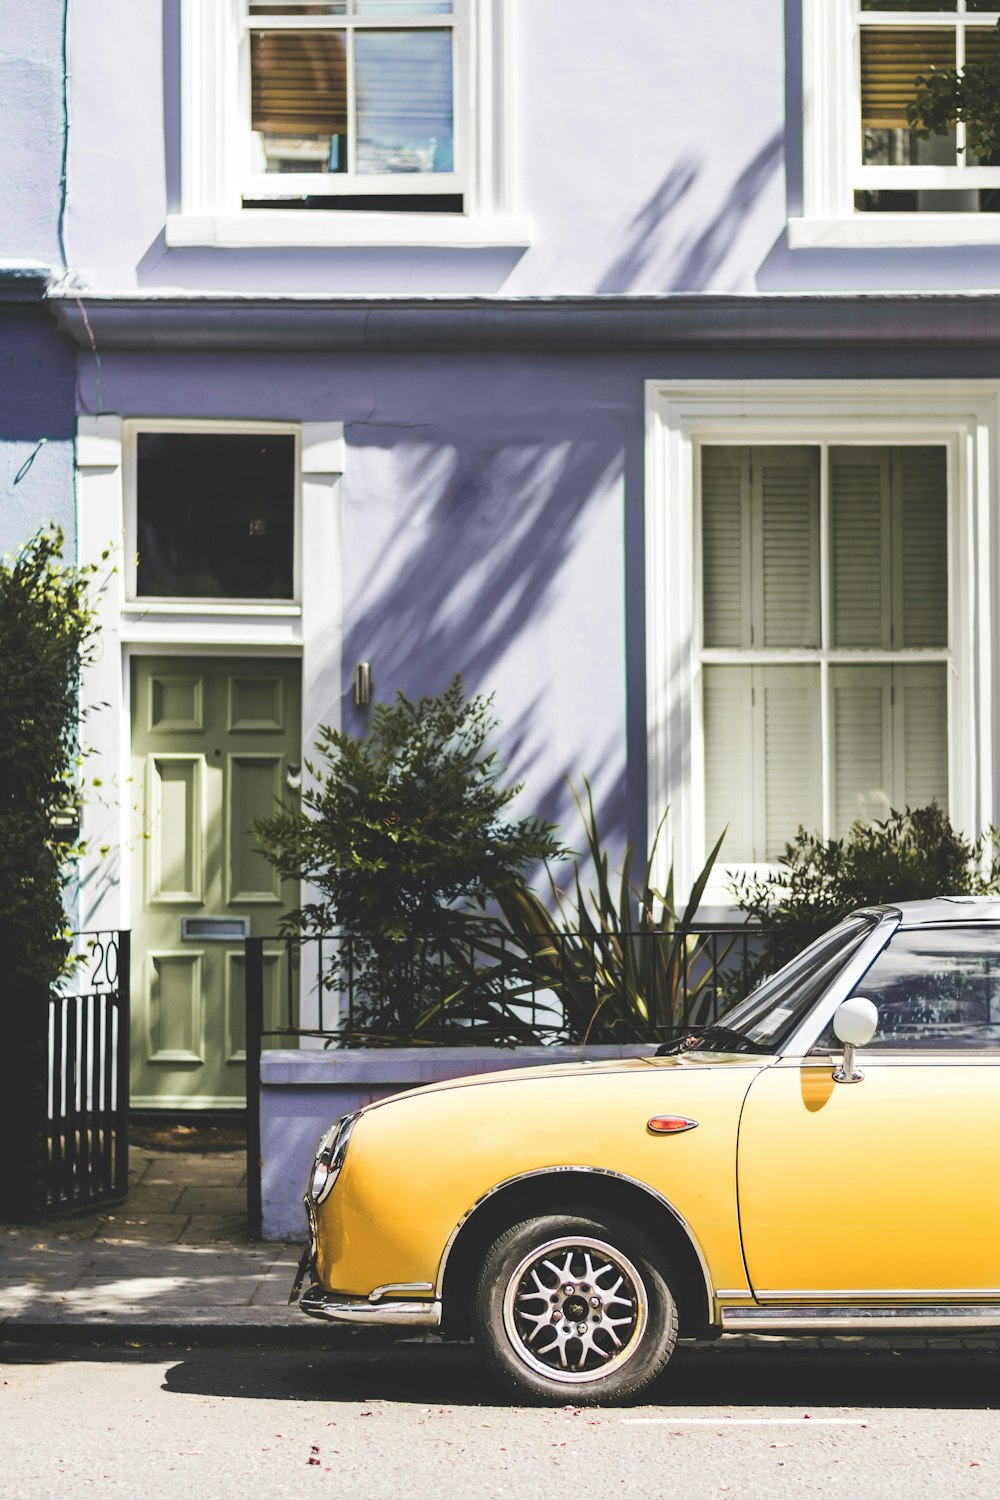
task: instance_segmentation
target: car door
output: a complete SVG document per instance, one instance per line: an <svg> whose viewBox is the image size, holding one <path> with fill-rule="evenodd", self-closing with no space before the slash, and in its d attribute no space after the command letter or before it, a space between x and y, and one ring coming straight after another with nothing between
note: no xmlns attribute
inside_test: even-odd
<svg viewBox="0 0 1000 1500"><path fill-rule="evenodd" d="M741 1234L749 1281L760 1302L816 1296L831 1301L869 1297L957 1299L1000 1291L1000 929L988 924L929 928L899 928L855 989L879 1007L880 1026L870 1046L858 1052L862 1081L838 1084L832 1076L841 1052L829 1024L806 1058L784 1058L753 1080L740 1123L737 1176Z"/></svg>

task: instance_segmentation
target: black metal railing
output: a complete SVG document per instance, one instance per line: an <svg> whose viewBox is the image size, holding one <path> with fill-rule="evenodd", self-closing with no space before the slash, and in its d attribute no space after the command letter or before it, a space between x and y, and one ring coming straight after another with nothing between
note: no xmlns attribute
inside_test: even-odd
<svg viewBox="0 0 1000 1500"><path fill-rule="evenodd" d="M47 1213L98 1204L126 1196L128 1184L129 1024L129 975L130 933L124 930L81 933L73 941L79 960L74 973L48 999L47 1032L48 1084L43 1126L42 1180L39 1185L39 1212Z"/></svg>
<svg viewBox="0 0 1000 1500"><path fill-rule="evenodd" d="M259 938L247 941L247 1000L259 1014L261 1034L281 1046L309 1035L340 1047L495 1043L501 1045L628 1041L657 1043L682 1030L713 1021L759 978L760 933L750 926L722 928L694 924L667 934L551 931L532 935L530 946L505 929L484 924L471 937L392 940L378 949L345 935Z"/></svg>

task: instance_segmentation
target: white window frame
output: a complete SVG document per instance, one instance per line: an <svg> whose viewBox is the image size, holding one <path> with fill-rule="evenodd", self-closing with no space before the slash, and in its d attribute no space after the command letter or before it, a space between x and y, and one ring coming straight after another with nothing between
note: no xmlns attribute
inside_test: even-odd
<svg viewBox="0 0 1000 1500"><path fill-rule="evenodd" d="M452 0L452 15L384 19L375 16L320 19L291 15L262 22L249 15L244 19L240 49L240 113L247 127L242 140L244 160L241 176L241 196L254 199L280 199L309 194L328 196L363 194L386 196L463 195L470 191L474 180L471 161L474 133L466 64L474 0ZM351 170L341 173L255 173L250 160L252 133L249 128L251 105L250 39L252 31L295 30L341 30L354 33L387 29L449 30L452 35L453 117L455 169L452 173L405 173L386 175L361 174ZM353 99L351 63L348 67L348 99ZM354 114L349 102L348 115Z"/></svg>
<svg viewBox="0 0 1000 1500"><path fill-rule="evenodd" d="M995 186L1000 180L1000 168L977 168L969 174L961 167L864 167L860 161L860 0L802 0L803 132L803 214L789 219L788 238L790 248L859 247L1000 243L1000 214L916 212L854 212L854 190L868 188ZM944 13L864 12L864 25L894 24L942 26L949 23ZM997 11L977 14L973 24L986 30L1000 13L1000 2Z"/></svg>
<svg viewBox="0 0 1000 1500"><path fill-rule="evenodd" d="M200 613L243 614L248 609L274 615L296 615L300 613L302 553L301 494L301 439L299 426L289 423L232 421L147 419L123 423L123 444L126 562L125 585L127 606L137 606L146 611L186 614L197 608ZM271 435L291 437L295 444L293 480L293 590L291 599L279 601L251 598L139 595L137 587L138 540L138 480L137 465L138 437L144 433L260 436Z"/></svg>
<svg viewBox="0 0 1000 1500"><path fill-rule="evenodd" d="M292 245L524 246L531 238L531 222L513 214L511 172L514 147L511 102L512 0L456 0L461 9L456 16L456 148L463 158L459 174L402 174L385 177L342 178L252 173L249 119L249 26L246 0L180 0L181 123L181 211L167 217L166 238L168 246L262 247ZM463 214L242 208L242 197L295 196L304 191L392 194L463 193Z"/></svg>
<svg viewBox="0 0 1000 1500"><path fill-rule="evenodd" d="M954 824L973 836L993 821L1000 796L1000 777L993 755L998 697L992 640L999 624L992 602L1000 582L995 511L999 489L1000 383L917 381L647 382L646 565L646 695L648 766L647 805L650 838L664 809L670 806L671 838L659 852L656 880L664 881L672 844L678 889L689 890L709 850L705 828L701 666L718 653L702 650L699 455L702 444L944 444L949 454L949 807ZM732 907L731 876L771 867L728 864L723 858L704 899L708 907ZM803 652L743 653L744 660L795 661ZM908 660L927 659L924 653L902 653Z"/></svg>

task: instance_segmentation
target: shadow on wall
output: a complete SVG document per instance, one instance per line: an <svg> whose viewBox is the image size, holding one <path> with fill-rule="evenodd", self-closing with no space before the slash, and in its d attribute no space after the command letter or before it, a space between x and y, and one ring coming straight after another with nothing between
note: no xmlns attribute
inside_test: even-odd
<svg viewBox="0 0 1000 1500"><path fill-rule="evenodd" d="M698 292L708 289L722 270L740 238L743 223L784 163L784 134L780 131L771 137L726 189L705 230L675 237L671 229L671 217L699 186L703 169L691 162L675 167L629 223L624 247L603 276L597 290L602 293L627 293L642 285L658 284L657 289L666 292ZM745 280L745 267L733 279Z"/></svg>
<svg viewBox="0 0 1000 1500"><path fill-rule="evenodd" d="M625 633L622 598L624 583L613 560L605 570L593 534L610 525L621 535L622 442L610 438L513 443L470 451L466 435L404 443L400 429L354 424L348 438L367 477L371 494L356 493L349 502L356 515L368 513L367 543L372 549L362 580L344 580L357 594L346 606L345 665L364 658L376 662L377 696L387 699L398 689L412 696L437 691L460 670L469 692L493 690L527 669L536 688L502 693L519 705L516 718L502 717L502 751L512 779L525 780L529 808L558 822L568 840L576 839L578 819L566 779L591 778L599 790L603 828L620 843L626 824L625 729L620 707ZM376 525L385 540L380 550L370 524L376 493L395 497ZM368 722L347 697L347 727L357 733ZM610 714L601 686L618 696ZM571 597L573 590L589 590L588 598ZM592 694L584 689L593 668ZM620 674L607 688L609 670Z"/></svg>

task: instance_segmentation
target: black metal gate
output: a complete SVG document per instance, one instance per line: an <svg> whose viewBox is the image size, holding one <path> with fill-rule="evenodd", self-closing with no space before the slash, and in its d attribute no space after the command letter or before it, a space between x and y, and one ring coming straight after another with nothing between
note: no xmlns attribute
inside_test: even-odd
<svg viewBox="0 0 1000 1500"><path fill-rule="evenodd" d="M77 941L83 960L66 993L55 993L48 998L47 1038L48 1080L38 1211L43 1214L95 1205L127 1195L128 1181L129 1036L129 931L84 933Z"/></svg>

